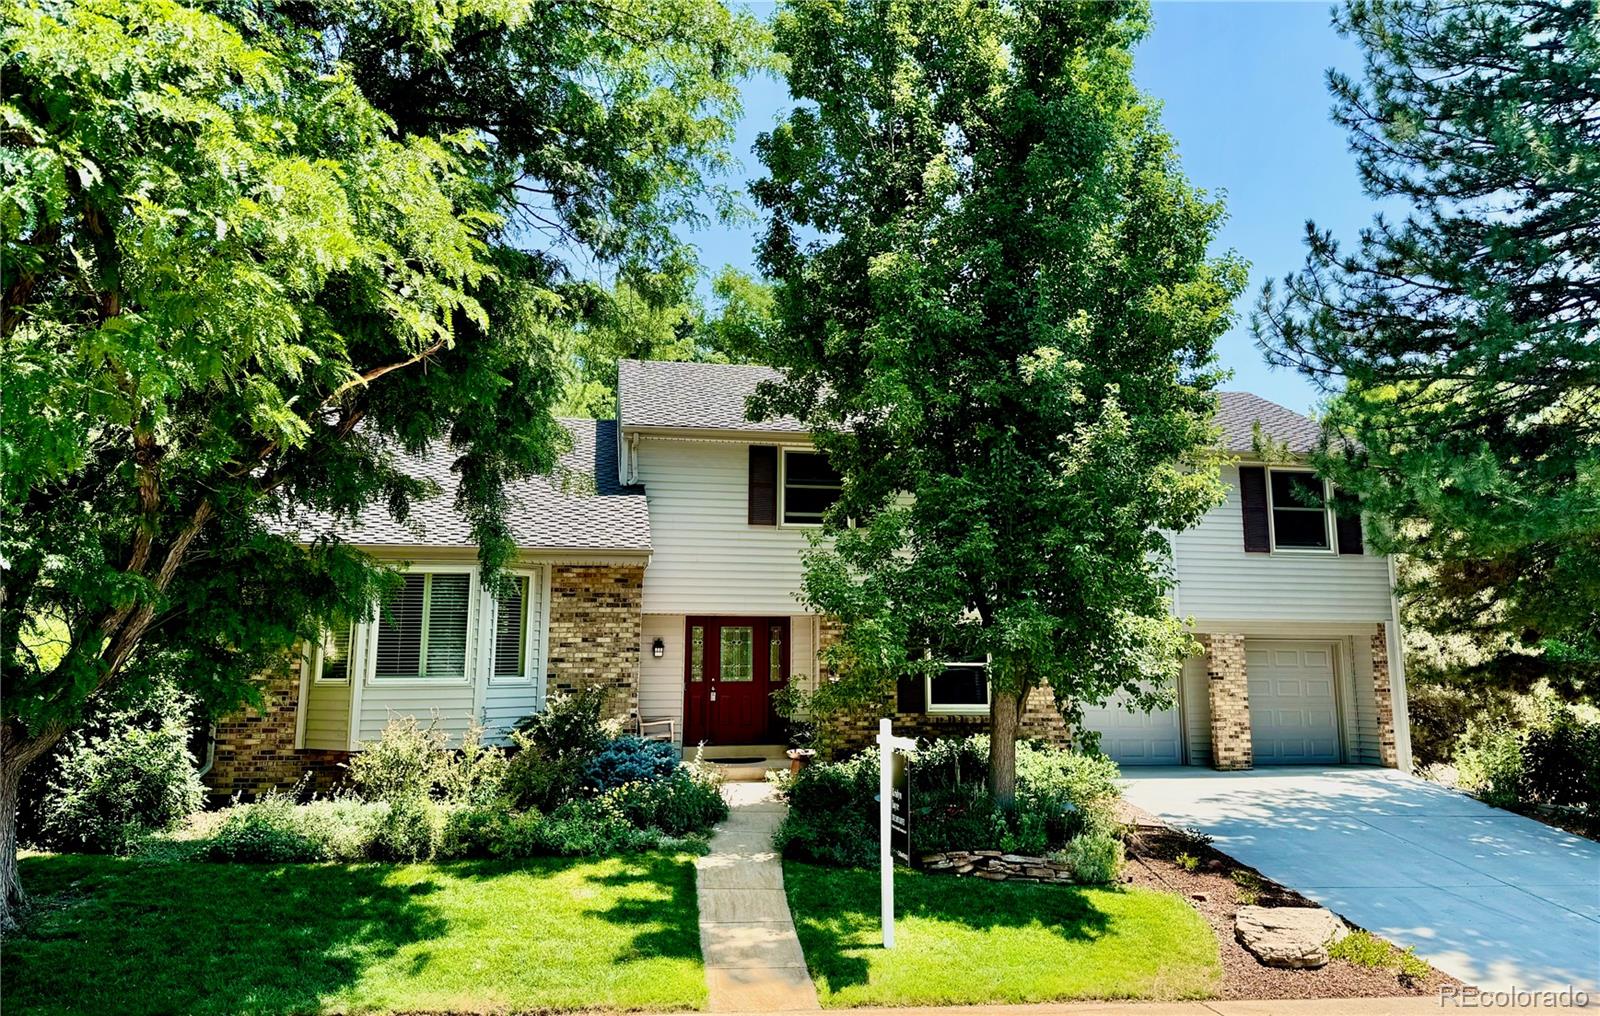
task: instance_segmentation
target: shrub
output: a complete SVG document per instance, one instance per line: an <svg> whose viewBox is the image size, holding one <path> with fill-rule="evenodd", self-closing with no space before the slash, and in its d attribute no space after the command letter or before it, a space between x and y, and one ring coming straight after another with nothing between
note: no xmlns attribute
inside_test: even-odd
<svg viewBox="0 0 1600 1016"><path fill-rule="evenodd" d="M1499 807L1511 807L1520 800L1522 791L1523 763L1521 736L1508 726L1470 721L1457 752L1458 778L1461 786L1471 791L1486 802Z"/></svg>
<svg viewBox="0 0 1600 1016"><path fill-rule="evenodd" d="M368 800L393 802L411 798L426 798L444 775L448 748L447 735L431 723L424 728L414 716L391 716L377 741L366 745L350 759L349 768L351 778L363 796Z"/></svg>
<svg viewBox="0 0 1600 1016"><path fill-rule="evenodd" d="M1355 930L1328 946L1329 957L1344 960L1358 966L1372 968L1385 968L1391 966L1393 947L1387 942L1364 930Z"/></svg>
<svg viewBox="0 0 1600 1016"><path fill-rule="evenodd" d="M606 803L638 828L653 828L673 837L709 831L713 825L727 817L728 807L714 779L680 766L675 768L667 778L645 783L629 783L613 789L606 794Z"/></svg>
<svg viewBox="0 0 1600 1016"><path fill-rule="evenodd" d="M366 802L352 796L314 800L296 808L301 830L318 847L319 859L342 861L357 861L372 857L373 844L389 811L386 805Z"/></svg>
<svg viewBox="0 0 1600 1016"><path fill-rule="evenodd" d="M506 837L510 826L519 819L501 806L469 806L449 809L445 814L440 830L436 856L441 859L483 858L497 855L499 846ZM536 812L528 812L535 819L540 818Z"/></svg>
<svg viewBox="0 0 1600 1016"><path fill-rule="evenodd" d="M775 836L776 847L790 857L843 866L868 866L876 861L878 845L876 793L878 788L878 758L876 749L870 749L842 762L818 763L807 767L789 781L786 793L790 807Z"/></svg>
<svg viewBox="0 0 1600 1016"><path fill-rule="evenodd" d="M107 734L70 736L57 773L49 786L43 808L42 843L57 849L124 853L148 833L169 829L203 805L204 791L188 746L187 705L173 698L156 715L140 718L132 712L123 713L109 721Z"/></svg>
<svg viewBox="0 0 1600 1016"><path fill-rule="evenodd" d="M492 849L497 857L524 858L538 856L587 856L637 852L656 848L662 841L659 833L638 828L600 801L576 801L567 803L548 816L530 811L511 816Z"/></svg>
<svg viewBox="0 0 1600 1016"><path fill-rule="evenodd" d="M914 847L919 852L985 848L1040 855L1086 832L1116 833L1117 767L1107 759L1028 742L1018 744L1018 790L1015 810L998 810L988 790L988 737L980 736L940 740L920 747L912 761L911 813ZM832 864L866 865L874 862L877 846L877 753L870 749L846 761L811 765L790 781L786 791L791 807L776 837L781 849L791 856Z"/></svg>
<svg viewBox="0 0 1600 1016"><path fill-rule="evenodd" d="M325 860L324 847L309 834L292 797L275 791L270 791L253 804L236 805L229 809L211 837L209 852L213 859L231 861L254 861L278 863Z"/></svg>
<svg viewBox="0 0 1600 1016"><path fill-rule="evenodd" d="M1118 881L1125 859L1123 843L1107 832L1087 832L1074 837L1055 858L1070 868L1074 881L1083 884L1105 884Z"/></svg>
<svg viewBox="0 0 1600 1016"><path fill-rule="evenodd" d="M371 844L371 853L376 859L409 862L428 860L434 856L437 850L442 818L440 807L423 797L406 797L394 801L379 823Z"/></svg>
<svg viewBox="0 0 1600 1016"><path fill-rule="evenodd" d="M630 783L640 783L663 779L680 767L680 752L669 742L647 740L633 735L625 735L603 743L597 752L586 761L583 773L583 786L587 789L603 792Z"/></svg>
<svg viewBox="0 0 1600 1016"><path fill-rule="evenodd" d="M1570 709L1553 701L1546 705L1541 721L1527 732L1521 744L1522 766L1520 789L1525 798L1534 803L1570 807L1583 807L1600 812L1600 723L1586 723L1578 719Z"/></svg>
<svg viewBox="0 0 1600 1016"><path fill-rule="evenodd" d="M575 798L582 787L589 761L600 751L610 737L600 718L605 698L604 689L590 688L571 695L553 698L545 710L520 720L512 737L517 747L503 774L503 791L516 806L548 812Z"/></svg>
<svg viewBox="0 0 1600 1016"><path fill-rule="evenodd" d="M507 753L503 750L482 744L483 729L479 724L472 724L463 736L461 748L447 755L439 777L439 786L443 800L454 805L465 806L483 806L501 801L504 793L504 782L508 764Z"/></svg>
<svg viewBox="0 0 1600 1016"><path fill-rule="evenodd" d="M1199 869L1199 858L1192 854L1185 852L1180 852L1175 856L1174 861L1177 865L1187 872L1193 873Z"/></svg>

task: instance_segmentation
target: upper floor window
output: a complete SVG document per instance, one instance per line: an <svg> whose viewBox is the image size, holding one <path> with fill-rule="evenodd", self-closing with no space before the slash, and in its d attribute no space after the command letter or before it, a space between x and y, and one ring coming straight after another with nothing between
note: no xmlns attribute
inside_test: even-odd
<svg viewBox="0 0 1600 1016"><path fill-rule="evenodd" d="M1269 472L1268 494L1273 548L1293 550L1333 550L1330 503L1324 481L1311 471L1272 468Z"/></svg>
<svg viewBox="0 0 1600 1016"><path fill-rule="evenodd" d="M471 592L471 575L466 572L412 573L405 575L402 588L380 609L373 677L377 679L465 680Z"/></svg>
<svg viewBox="0 0 1600 1016"><path fill-rule="evenodd" d="M810 451L786 449L783 454L781 516L784 525L821 525L825 511L839 499L842 489L842 479L823 454Z"/></svg>

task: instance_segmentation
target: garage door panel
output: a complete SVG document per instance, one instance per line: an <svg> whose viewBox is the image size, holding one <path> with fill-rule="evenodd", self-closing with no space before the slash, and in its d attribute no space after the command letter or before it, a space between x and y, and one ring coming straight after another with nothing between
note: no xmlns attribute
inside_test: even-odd
<svg viewBox="0 0 1600 1016"><path fill-rule="evenodd" d="M1175 708L1148 713L1137 711L1131 712L1124 707L1125 697L1118 696L1104 706L1084 708L1084 724L1101 735L1100 749L1122 766L1177 765L1182 763L1179 709Z"/></svg>
<svg viewBox="0 0 1600 1016"><path fill-rule="evenodd" d="M1258 765L1331 763L1339 761L1338 713L1335 698L1332 648L1322 644L1285 644L1246 646L1246 656L1254 760Z"/></svg>

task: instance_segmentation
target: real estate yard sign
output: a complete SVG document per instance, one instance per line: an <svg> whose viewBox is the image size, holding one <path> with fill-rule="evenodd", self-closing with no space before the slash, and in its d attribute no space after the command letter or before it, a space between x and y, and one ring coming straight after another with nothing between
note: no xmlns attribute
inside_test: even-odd
<svg viewBox="0 0 1600 1016"><path fill-rule="evenodd" d="M890 719L881 717L877 741L880 751L880 897L883 944L886 949L894 947L894 861L897 856L910 863L909 810L909 753L916 748L913 739L892 735Z"/></svg>

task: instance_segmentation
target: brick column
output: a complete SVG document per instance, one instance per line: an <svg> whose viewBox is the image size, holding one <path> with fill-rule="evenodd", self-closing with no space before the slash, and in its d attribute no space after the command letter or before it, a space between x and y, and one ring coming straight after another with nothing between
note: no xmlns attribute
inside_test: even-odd
<svg viewBox="0 0 1600 1016"><path fill-rule="evenodd" d="M1372 677L1379 738L1380 761L1383 766L1392 768L1397 767L1397 749L1386 624L1380 621L1371 637Z"/></svg>
<svg viewBox="0 0 1600 1016"><path fill-rule="evenodd" d="M551 577L547 690L552 694L570 693L585 687L601 686L608 690L605 717L630 721L637 713L639 696L643 566L576 565L553 567Z"/></svg>
<svg viewBox="0 0 1600 1016"><path fill-rule="evenodd" d="M1244 637L1238 634L1219 633L1196 636L1206 648L1213 762L1217 770L1247 770L1253 767L1253 756Z"/></svg>

